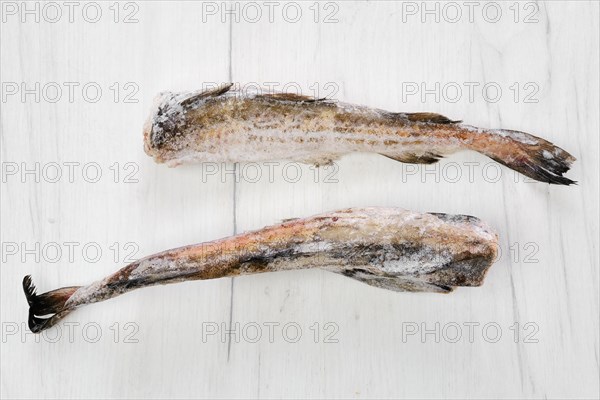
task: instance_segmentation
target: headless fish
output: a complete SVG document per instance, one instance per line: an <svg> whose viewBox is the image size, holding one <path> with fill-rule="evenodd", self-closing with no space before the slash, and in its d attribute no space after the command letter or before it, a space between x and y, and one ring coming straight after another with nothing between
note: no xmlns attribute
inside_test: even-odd
<svg viewBox="0 0 600 400"><path fill-rule="evenodd" d="M204 280L276 271L308 269L324 269L381 288L396 291L448 293L456 286L478 286L482 284L485 274L497 257L498 245L497 235L483 222L472 216L414 212L396 208L356 208L323 214L303 219L295 219L254 231L219 240L172 249L136 261L107 277L90 285L65 287L37 295L30 276L24 277L23 286L29 305L29 326L32 332L39 332L52 326L78 307L112 298L135 289L161 284L166 284L192 280Z"/></svg>
<svg viewBox="0 0 600 400"><path fill-rule="evenodd" d="M445 155L464 150L479 152L508 167L538 181L554 184L569 185L576 182L562 176L576 159L564 150L541 138L514 130L476 128L434 113L407 113L393 112L288 93L261 94L257 92L235 90L232 83L216 89L196 92L180 93L162 93L157 97L152 113L144 127L144 145L146 153L159 163L166 163L170 166L193 162L254 162L278 160L287 160L319 165L326 165L346 154L354 152L378 153L398 161L407 163L430 164L436 162Z"/></svg>

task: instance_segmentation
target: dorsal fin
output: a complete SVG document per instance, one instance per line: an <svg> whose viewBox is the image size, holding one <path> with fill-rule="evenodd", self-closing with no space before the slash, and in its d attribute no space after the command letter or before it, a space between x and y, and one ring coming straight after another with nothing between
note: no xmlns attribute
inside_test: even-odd
<svg viewBox="0 0 600 400"><path fill-rule="evenodd" d="M421 113L407 113L405 114L408 120L412 122L434 123L439 124L450 124L463 122L460 120L452 120L440 114L425 112Z"/></svg>
<svg viewBox="0 0 600 400"><path fill-rule="evenodd" d="M270 94L261 94L256 97L269 100L274 100L292 102L307 102L312 103L327 100L324 98L317 98L309 96L292 93L274 93Z"/></svg>
<svg viewBox="0 0 600 400"><path fill-rule="evenodd" d="M234 83L227 83L219 87L205 90L199 93L193 95L180 102L182 106L186 106L200 99L211 97L217 97L223 94L228 92L232 87Z"/></svg>

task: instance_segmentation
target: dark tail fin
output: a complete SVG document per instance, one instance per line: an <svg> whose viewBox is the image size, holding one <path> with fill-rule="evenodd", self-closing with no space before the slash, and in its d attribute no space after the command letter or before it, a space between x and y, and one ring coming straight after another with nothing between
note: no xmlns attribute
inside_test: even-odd
<svg viewBox="0 0 600 400"><path fill-rule="evenodd" d="M472 148L486 155L494 160L535 180L551 184L568 185L577 183L563 176L570 168L571 164L576 160L570 153L541 138L522 132L509 130L485 130L485 134L489 135L489 140L476 140Z"/></svg>
<svg viewBox="0 0 600 400"><path fill-rule="evenodd" d="M31 276L24 276L23 283L23 287L29 306L29 313L28 324L31 331L37 333L45 329L49 328L73 310L64 307L67 301L79 287L65 287L41 294L37 296L35 286L32 281Z"/></svg>

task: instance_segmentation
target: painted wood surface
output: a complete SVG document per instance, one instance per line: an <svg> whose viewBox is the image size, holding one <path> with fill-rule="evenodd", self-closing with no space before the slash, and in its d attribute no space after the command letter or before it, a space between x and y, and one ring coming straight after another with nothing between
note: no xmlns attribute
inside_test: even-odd
<svg viewBox="0 0 600 400"><path fill-rule="evenodd" d="M2 96L0 125L2 166L1 373L3 398L585 398L599 398L599 336L598 257L599 7L597 2L448 3L430 2L282 2L231 3L172 2L77 3L71 11L61 2L54 9L41 3L3 2L0 36ZM215 239L280 221L350 206L395 206L416 210L475 215L490 223L499 233L502 253L480 288L462 288L449 295L392 293L321 271L291 272L148 288L79 310L43 335L32 335L26 328L27 305L20 286L23 276L31 273L40 291L92 282L143 256L177 246ZM260 84L398 111L431 111L478 126L516 129L541 135L579 158L568 175L580 184L564 188L532 182L474 153L459 153L432 166L416 167L375 155L350 154L328 169L290 163L185 166L172 169L155 163L143 153L141 131L154 96L160 91L196 89L227 81Z"/></svg>

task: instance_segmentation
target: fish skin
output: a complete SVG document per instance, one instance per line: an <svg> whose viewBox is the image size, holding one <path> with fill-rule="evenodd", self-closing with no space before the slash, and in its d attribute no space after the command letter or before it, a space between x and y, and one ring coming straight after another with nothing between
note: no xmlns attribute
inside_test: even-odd
<svg viewBox="0 0 600 400"><path fill-rule="evenodd" d="M172 249L142 259L128 265L110 276L89 285L65 287L37 295L30 276L24 277L23 286L30 307L29 324L31 331L36 333L48 328L80 306L109 299L138 288L191 280L202 280L278 271L320 268L347 276L370 285L395 291L448 293L458 286L480 286L488 269L497 258L498 236L483 222L471 216L413 212L397 208L383 208L373 207L347 209L302 219L297 219L219 240Z"/></svg>
<svg viewBox="0 0 600 400"><path fill-rule="evenodd" d="M564 150L541 138L520 131L476 128L434 113L400 113L288 93L263 94L259 91L244 91L235 89L231 83L211 90L181 93L164 92L157 96L150 116L144 125L144 149L156 162L174 166L184 163L199 162L254 162L278 160L287 160L319 165L326 165L346 154L356 152L378 153L402 162L431 164L448 154L463 150L477 151L531 178L548 183L568 185L575 182L562 176L576 159Z"/></svg>

